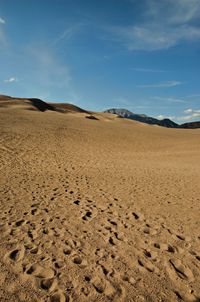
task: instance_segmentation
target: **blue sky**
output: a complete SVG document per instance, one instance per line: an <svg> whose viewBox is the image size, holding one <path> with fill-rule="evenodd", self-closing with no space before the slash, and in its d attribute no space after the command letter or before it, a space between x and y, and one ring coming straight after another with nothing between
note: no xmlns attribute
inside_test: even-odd
<svg viewBox="0 0 200 302"><path fill-rule="evenodd" d="M137 113L144 113L156 117L169 117L180 123L196 120L200 120L200 0L70 0L0 0L0 94L4 94L22 97L38 97L45 100L54 101L70 102L87 109L101 111L110 107L126 108Z"/></svg>

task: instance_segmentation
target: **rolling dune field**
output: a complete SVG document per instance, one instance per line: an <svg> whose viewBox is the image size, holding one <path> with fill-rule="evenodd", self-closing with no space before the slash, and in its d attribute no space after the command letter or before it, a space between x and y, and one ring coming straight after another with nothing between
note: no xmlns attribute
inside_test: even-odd
<svg viewBox="0 0 200 302"><path fill-rule="evenodd" d="M0 302L28 302L109 301L164 302L187 301L196 302L200 300L200 129L171 129L149 125L121 118L108 113L91 113L72 106L62 106L55 110L49 107L41 111L35 105L36 101L12 99L0 97L0 108Z"/></svg>

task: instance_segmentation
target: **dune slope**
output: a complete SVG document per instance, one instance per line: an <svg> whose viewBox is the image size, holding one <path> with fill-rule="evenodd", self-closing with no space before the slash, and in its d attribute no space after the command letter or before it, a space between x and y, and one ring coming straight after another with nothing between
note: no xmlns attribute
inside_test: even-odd
<svg viewBox="0 0 200 302"><path fill-rule="evenodd" d="M14 101L0 108L0 265L0 301L48 301L52 302L79 301L200 301L200 221L199 217L200 203L200 151L200 130L171 129L147 125L119 118L109 113L93 113L98 120L87 118L88 112L72 111L65 114L52 110L40 111L30 110L34 104L16 105Z"/></svg>

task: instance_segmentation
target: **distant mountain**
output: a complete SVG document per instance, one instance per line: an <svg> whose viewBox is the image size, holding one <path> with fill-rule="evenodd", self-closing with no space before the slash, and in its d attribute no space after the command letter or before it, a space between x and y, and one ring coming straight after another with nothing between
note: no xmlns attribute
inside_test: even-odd
<svg viewBox="0 0 200 302"><path fill-rule="evenodd" d="M148 115L142 114L136 114L128 110L124 109L119 109L114 108L103 111L105 112L115 114L116 114L121 117L130 119L141 122L154 125L157 125L170 128L178 128L179 126L179 125L169 119L165 119L159 120L155 118L147 116Z"/></svg>
<svg viewBox="0 0 200 302"><path fill-rule="evenodd" d="M195 122L185 123L179 126L179 128L191 129L195 129L200 128L200 121Z"/></svg>

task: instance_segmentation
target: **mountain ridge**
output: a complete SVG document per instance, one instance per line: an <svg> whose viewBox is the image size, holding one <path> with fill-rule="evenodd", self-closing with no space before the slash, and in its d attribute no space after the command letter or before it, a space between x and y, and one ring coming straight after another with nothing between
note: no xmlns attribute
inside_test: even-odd
<svg viewBox="0 0 200 302"><path fill-rule="evenodd" d="M137 114L130 111L126 109L122 108L111 108L106 110L103 112L108 113L115 114L123 118L125 118L148 124L152 125L156 125L169 128L178 128L191 129L195 129L200 128L200 121L185 123L180 125L176 123L170 119L169 118L165 118L161 120L157 119L153 117L148 116L144 114Z"/></svg>
<svg viewBox="0 0 200 302"><path fill-rule="evenodd" d="M124 118L126 118L149 124L153 125L157 125L170 128L178 128L179 126L179 125L169 119L166 118L161 120L155 119L157 118L150 117L144 114L137 114L130 111L126 109L120 108L119 109L115 108L111 108L104 111L104 112L109 113L116 114Z"/></svg>

